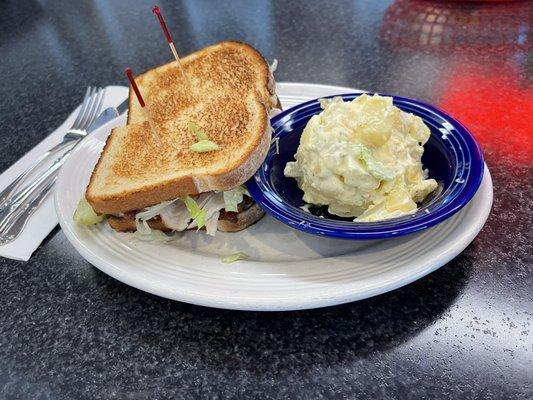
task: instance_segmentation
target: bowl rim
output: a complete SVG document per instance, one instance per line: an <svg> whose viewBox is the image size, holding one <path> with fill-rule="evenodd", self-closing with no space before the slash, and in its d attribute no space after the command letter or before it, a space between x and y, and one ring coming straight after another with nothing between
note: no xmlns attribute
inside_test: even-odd
<svg viewBox="0 0 533 400"><path fill-rule="evenodd" d="M459 190L449 202L425 213L421 214L419 209L416 214L382 221L358 223L319 218L282 199L273 188L265 172L265 162L246 184L251 196L267 213L284 223L299 230L316 235L347 239L356 239L361 240L390 238L415 233L435 225L441 222L455 214L470 201L479 188L483 177L484 161L481 149L471 132L462 124L446 112L425 102L406 97L381 93L375 93L381 96L393 97L393 103L398 106L409 106L417 111L429 113L432 118L427 115L421 116L425 123L432 120L432 125L437 124L443 126L442 122L436 119L444 120L448 125L447 129L454 130L454 136L463 142L463 157L469 157L470 161L466 180ZM341 97L345 100L352 100L364 94L373 95L374 93L362 92L364 93L344 93L316 98L302 103L283 111L271 119L271 123L273 130L273 139L293 134L294 130L286 128L285 123L289 120L283 121L289 116L305 112L319 105L319 99ZM271 144L265 160L270 160L275 150L275 145ZM322 110L318 108L314 115Z"/></svg>

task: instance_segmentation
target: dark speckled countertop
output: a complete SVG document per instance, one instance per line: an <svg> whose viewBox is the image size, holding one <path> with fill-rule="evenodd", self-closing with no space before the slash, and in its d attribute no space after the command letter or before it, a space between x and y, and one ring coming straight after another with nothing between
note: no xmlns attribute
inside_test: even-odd
<svg viewBox="0 0 533 400"><path fill-rule="evenodd" d="M466 124L480 141L493 176L495 198L492 214L482 232L460 256L439 270L401 289L356 303L324 309L285 313L230 312L178 303L141 292L104 275L79 256L59 229L53 231L27 264L0 258L0 399L303 398L413 398L417 399L478 398L533 398L532 332L532 169L533 59L531 50L532 2L456 3L399 0L333 1L164 1L160 3L171 26L180 28L174 35L182 54L223 39L245 40L259 49L267 58L280 60L276 79L343 85L419 98L444 108ZM0 6L0 172L8 167L53 130L78 103L86 85L126 84L121 71L126 64L138 71L166 62L170 56L146 1L3 0Z"/></svg>

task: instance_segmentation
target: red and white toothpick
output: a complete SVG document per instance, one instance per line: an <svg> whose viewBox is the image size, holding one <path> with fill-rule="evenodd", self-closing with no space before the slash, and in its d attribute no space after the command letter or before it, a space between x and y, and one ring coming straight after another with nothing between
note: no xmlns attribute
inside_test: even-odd
<svg viewBox="0 0 533 400"><path fill-rule="evenodd" d="M177 62L181 72L187 84L189 84L189 80L184 70L179 57L175 46L172 38L168 29L165 21L160 10L159 6L154 5L152 9L153 12L157 17L159 21L165 37L168 43L174 57Z"/></svg>
<svg viewBox="0 0 533 400"><path fill-rule="evenodd" d="M137 85L134 78L132 70L128 67L124 71L135 93L139 103L143 109L146 105Z"/></svg>
<svg viewBox="0 0 533 400"><path fill-rule="evenodd" d="M127 67L124 71L130 83L132 88L143 111L146 119L149 123L152 135L158 144L161 142L160 137L151 117L149 109L146 104L136 83L131 68Z"/></svg>

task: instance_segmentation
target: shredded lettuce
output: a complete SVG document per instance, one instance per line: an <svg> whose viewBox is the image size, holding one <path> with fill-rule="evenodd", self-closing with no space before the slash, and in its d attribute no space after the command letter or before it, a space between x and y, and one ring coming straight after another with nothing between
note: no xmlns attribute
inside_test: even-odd
<svg viewBox="0 0 533 400"><path fill-rule="evenodd" d="M189 196L185 196L180 199L185 203L190 215L193 220L195 221L198 228L199 229L205 226L206 216L206 211L199 207L195 200Z"/></svg>
<svg viewBox="0 0 533 400"><path fill-rule="evenodd" d="M223 195L225 206L225 210L229 212L238 212L238 206L243 200L243 194L249 195L247 189L243 186L238 186L228 191L223 191Z"/></svg>
<svg viewBox="0 0 533 400"><path fill-rule="evenodd" d="M148 241L167 242L175 239L175 236L170 236L159 230L155 229L151 229L148 224L147 220L141 220L135 219L136 226L136 230L133 235L139 240L144 241Z"/></svg>
<svg viewBox="0 0 533 400"><path fill-rule="evenodd" d="M220 212L220 210L224 209L224 204L223 193L209 192L201 194L197 199L197 202L200 208L206 212L205 223L205 228L208 235L214 236L217 230L218 226L218 219ZM190 229L196 227L196 223L194 220L189 226Z"/></svg>
<svg viewBox="0 0 533 400"><path fill-rule="evenodd" d="M183 231L188 229L205 227L208 234L213 236L217 230L220 210L224 209L225 204L222 193L209 192L200 195L194 198L188 196L151 207L138 214L136 218L136 224L138 235L145 236L150 235L155 231L150 229L147 220L159 215L166 226L176 231ZM247 193L246 188L242 189Z"/></svg>
<svg viewBox="0 0 533 400"><path fill-rule="evenodd" d="M164 240L169 237L161 232L150 228L147 221L159 215L166 226L176 231L181 231L194 228L200 229L205 227L207 234L212 236L216 233L218 226L218 218L222 209L229 211L238 211L238 204L243 201L243 194L249 195L248 190L243 186L239 186L230 191L217 193L213 192L204 193L194 198L187 196L170 201L166 201L156 205L146 208L136 215L135 222L137 230L136 235L140 240Z"/></svg>
<svg viewBox="0 0 533 400"><path fill-rule="evenodd" d="M141 235L151 235L152 231L147 221L148 220L140 220L136 219L136 232L137 232Z"/></svg>
<svg viewBox="0 0 533 400"><path fill-rule="evenodd" d="M79 200L78 205L74 213L73 217L74 221L80 224L89 226L90 225L94 225L100 222L105 219L105 215L98 215L84 197Z"/></svg>
<svg viewBox="0 0 533 400"><path fill-rule="evenodd" d="M218 227L218 221L220 213L220 211L216 211L212 216L208 218L205 225L206 229L206 233L211 236L214 236L217 231Z"/></svg>
<svg viewBox="0 0 533 400"><path fill-rule="evenodd" d="M191 121L189 121L187 126L188 126L189 131L194 134L197 138L198 141L204 140L208 140L208 138L207 134L203 131L201 131L197 124Z"/></svg>
<svg viewBox="0 0 533 400"><path fill-rule="evenodd" d="M150 235L152 231L147 222L149 220L160 214L162 210L174 202L175 200L165 201L161 203L146 208L135 216L135 222L137 231L142 235Z"/></svg>
<svg viewBox="0 0 533 400"><path fill-rule="evenodd" d="M206 152L214 151L219 149L219 147L215 142L205 139L203 139L190 146L190 150L192 151L201 153Z"/></svg>
<svg viewBox="0 0 533 400"><path fill-rule="evenodd" d="M136 219L143 220L147 221L148 220L160 214L161 210L168 206L170 204L174 202L176 200L171 200L169 201L165 201L156 205L144 208L143 211L140 212L136 214Z"/></svg>
<svg viewBox="0 0 533 400"><path fill-rule="evenodd" d="M242 260L246 260L249 259L249 255L243 252L239 252L232 254L223 258L222 257L222 262L225 263L231 263Z"/></svg>
<svg viewBox="0 0 533 400"><path fill-rule="evenodd" d="M206 200L202 201L201 208L205 210L207 214L206 219L210 219L213 214L225 208L224 207L225 203L224 204L223 194L221 193L210 192L203 195L199 198L200 200L202 196L206 196Z"/></svg>

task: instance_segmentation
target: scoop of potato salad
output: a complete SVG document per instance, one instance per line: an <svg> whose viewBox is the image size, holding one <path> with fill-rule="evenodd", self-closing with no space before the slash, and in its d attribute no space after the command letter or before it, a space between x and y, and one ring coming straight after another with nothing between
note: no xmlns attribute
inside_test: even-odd
<svg viewBox="0 0 533 400"><path fill-rule="evenodd" d="M364 94L349 102L345 102L340 98L320 101L323 111L310 119L303 131L295 157L296 161L287 163L284 172L285 176L295 178L304 195L304 202L317 205L327 205L329 213L344 217L356 217L355 222L371 222L407 215L416 212L417 202L421 201L438 186L434 179L428 179L427 171L422 168L421 158L431 131L419 117L402 111L394 105L391 97Z"/></svg>

